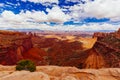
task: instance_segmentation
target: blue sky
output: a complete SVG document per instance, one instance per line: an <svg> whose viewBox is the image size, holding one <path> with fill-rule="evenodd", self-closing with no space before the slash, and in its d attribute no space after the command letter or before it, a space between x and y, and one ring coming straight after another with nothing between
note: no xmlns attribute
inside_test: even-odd
<svg viewBox="0 0 120 80"><path fill-rule="evenodd" d="M118 30L116 29L120 28L120 4L120 0L0 0L0 29L31 29L50 30L79 30L86 31L105 30Z"/></svg>

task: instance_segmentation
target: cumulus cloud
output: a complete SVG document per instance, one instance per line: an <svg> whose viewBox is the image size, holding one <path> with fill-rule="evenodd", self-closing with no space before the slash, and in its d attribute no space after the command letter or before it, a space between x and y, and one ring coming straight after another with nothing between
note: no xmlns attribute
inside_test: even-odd
<svg viewBox="0 0 120 80"><path fill-rule="evenodd" d="M24 17L20 16L22 15L16 14L16 15L11 11L5 11L1 14L1 18L6 22L16 22L14 23L19 22L20 22L24 21Z"/></svg>
<svg viewBox="0 0 120 80"><path fill-rule="evenodd" d="M95 23L97 24L93 23L95 24L83 25L79 26L73 25L60 25L52 26L52 27L49 25L45 24L41 24L37 23L38 22L42 20L43 19L45 19L42 21L46 21L45 18L43 18L48 16L41 12L34 12L34 13L27 11L26 13L22 13L22 12L19 14L14 14L13 12L9 11L4 11L1 16L0 19L0 23L1 27L0 28L5 29L11 29L9 28L16 29L34 29L49 30L67 30L71 31L76 30L86 31L86 30L90 31L91 29L91 31L100 30L116 30L118 29L120 25L114 25L105 23L103 24L99 24ZM43 15L45 16L42 18L40 19L41 18L37 18L40 17L36 15L40 15L38 14ZM31 19L36 22L36 23L35 23L31 21L31 22L27 20L30 20ZM52 19L55 20L56 22L56 19Z"/></svg>
<svg viewBox="0 0 120 80"><path fill-rule="evenodd" d="M29 22L15 23L14 23L2 21L1 20L0 18L0 25L1 25L0 29L35 29L44 30L48 30L61 31L59 30L66 31L91 31L106 30L118 30L116 29L120 28L119 26L120 26L120 25L115 25L105 23L103 24L95 24L97 23L87 25L85 24L80 26L72 25L60 25L52 26L45 24L33 23Z"/></svg>
<svg viewBox="0 0 120 80"><path fill-rule="evenodd" d="M78 22L79 22L83 19L89 17L95 17L99 19L100 18L110 18L111 21L120 21L120 15L119 17L120 12L120 8L119 3L120 5L120 0L96 0L93 2L92 2L89 0L87 0L87 3L85 4L79 4L72 6L67 7L65 8L61 8L57 6L55 6L51 9L46 9L48 13L48 14L42 11L30 11L22 12L22 10L19 14L15 14L11 11L4 11L1 13L0 20L0 24L3 30L4 29L10 28L17 29L33 29L50 30L70 30L68 31L77 30L81 30L85 31L86 30L90 31L94 30L118 30L116 29L120 28L120 24L115 25L106 23L101 24L97 23L94 23L86 25L87 24L81 25L62 25L64 22L72 20ZM58 3L58 0L21 0L24 1L28 1L36 3L46 3L44 2ZM45 24L44 23L44 22L49 23L51 22L60 23L60 25L56 25L51 27L51 25ZM65 9L71 10L70 11L70 12L66 14L62 11ZM74 1L78 1L80 0L76 0ZM73 0L69 0L71 1Z"/></svg>
<svg viewBox="0 0 120 80"><path fill-rule="evenodd" d="M59 7L55 6L57 7L53 7L52 9L47 9L48 13L47 15L45 12L41 11L29 11L23 12L22 10L19 14L15 14L11 11L8 11L6 10L1 13L0 20L0 24L3 29L3 27L6 28L38 28L39 25L39 27L42 26L49 26L45 24L43 25L44 22L49 22L47 23L53 22L57 23L62 24L66 21L68 21L70 18L71 17L67 15L63 12L62 11Z"/></svg>
<svg viewBox="0 0 120 80"><path fill-rule="evenodd" d="M69 16L63 12L62 11L59 7L55 6L57 7L53 7L52 9L47 9L48 13L47 15L45 12L41 11L31 11L33 12L29 11L24 12L20 11L22 12L18 14L15 14L11 11L3 11L1 15L4 20L8 22L14 21L15 22L24 22L22 21L26 22L24 21L38 22L50 22L63 23L69 20L70 18L70 16Z"/></svg>
<svg viewBox="0 0 120 80"><path fill-rule="evenodd" d="M67 20L71 18L65 14L61 11L59 7L55 7L51 9L46 10L48 11L48 14L43 13L45 12L39 11L34 11L32 12L28 11L24 12L26 13L22 12L19 14L15 14L11 11L5 11L1 14L0 19L0 29L33 29L48 30L66 30L71 31L75 30L76 32L76 30L85 31L87 30L88 31L105 30L118 30L116 29L120 28L120 27L119 23L118 25L114 25L106 23L101 24L97 23L88 24L88 25L85 24L80 26L78 25L57 25L50 27L52 26L47 24L41 23L39 22L51 22L51 21L55 22L62 23L66 21L69 21Z"/></svg>
<svg viewBox="0 0 120 80"><path fill-rule="evenodd" d="M112 20L120 20L120 14L119 16L120 12L120 9L119 11L120 7L120 0L103 0L105 1L101 0L95 0L94 2L90 2L85 4L84 6L84 10L86 13L91 15L92 16L99 18L104 18L102 17L109 18Z"/></svg>
<svg viewBox="0 0 120 80"><path fill-rule="evenodd" d="M47 22L48 21L47 16L43 11L37 11L29 12L31 11L27 11L24 13L22 12L20 13L21 17L24 17L26 21L30 21L39 22Z"/></svg>
<svg viewBox="0 0 120 80"><path fill-rule="evenodd" d="M110 18L111 21L120 21L120 14L119 16L120 12L120 9L119 11L120 7L120 0L97 0L93 1L87 0L87 3L85 4L80 4L72 6L70 9L72 11L70 15L74 18L79 18L83 17L81 18L91 17L95 17L99 19L102 18Z"/></svg>
<svg viewBox="0 0 120 80"><path fill-rule="evenodd" d="M54 22L60 22L60 23L68 21L70 18L70 16L65 14L66 13L62 12L62 10L58 7L53 7L50 11L48 8L47 12L48 10L48 20Z"/></svg>

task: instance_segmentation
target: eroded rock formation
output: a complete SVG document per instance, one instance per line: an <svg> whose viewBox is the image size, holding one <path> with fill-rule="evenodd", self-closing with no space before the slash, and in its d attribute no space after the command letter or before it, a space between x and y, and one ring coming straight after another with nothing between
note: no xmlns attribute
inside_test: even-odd
<svg viewBox="0 0 120 80"><path fill-rule="evenodd" d="M0 47L0 64L7 65L12 65L16 64L19 60L23 59L23 56L22 55L30 49L31 49L33 45L32 44L31 37L27 35L21 33L20 35L18 32L18 35L15 31L15 33L8 33L10 34L6 33L8 34L3 33L5 34L1 33L0 35L1 39L0 42L1 40Z"/></svg>
<svg viewBox="0 0 120 80"><path fill-rule="evenodd" d="M95 43L93 48L91 49L94 50L101 55L104 61L105 66L104 64L103 67L119 67L120 69L120 28L118 31L109 33L99 33L101 34L97 33L97 35L95 32L94 37L97 37L98 38L96 43Z"/></svg>

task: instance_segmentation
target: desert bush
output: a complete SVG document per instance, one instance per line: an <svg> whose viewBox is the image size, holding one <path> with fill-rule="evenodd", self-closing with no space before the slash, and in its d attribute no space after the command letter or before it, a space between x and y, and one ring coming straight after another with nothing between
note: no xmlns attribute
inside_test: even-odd
<svg viewBox="0 0 120 80"><path fill-rule="evenodd" d="M22 60L18 62L16 68L16 70L20 70L18 71L23 70L27 70L31 72L34 72L36 69L36 65L34 64L35 63L30 60Z"/></svg>

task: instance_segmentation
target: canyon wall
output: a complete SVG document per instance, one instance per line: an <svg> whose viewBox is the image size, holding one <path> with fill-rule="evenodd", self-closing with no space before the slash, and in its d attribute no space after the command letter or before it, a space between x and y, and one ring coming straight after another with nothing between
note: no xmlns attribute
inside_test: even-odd
<svg viewBox="0 0 120 80"><path fill-rule="evenodd" d="M30 49L31 49L33 45L32 44L31 37L26 35L20 34L21 35L17 34L17 35L12 34L14 35L9 34L11 35L7 34L2 34L4 33L0 34L1 39L2 39L1 41L0 50L0 64L7 65L12 65L16 64L19 60L23 59L23 56L22 55ZM4 39L4 41L2 41L3 39ZM3 42L5 43L3 44L2 42Z"/></svg>
<svg viewBox="0 0 120 80"><path fill-rule="evenodd" d="M120 69L120 28L118 31L109 33L95 33L93 37L97 37L98 38L96 43L94 45L92 49L93 50L94 50L99 54L101 55L104 61L104 65L101 67L119 67Z"/></svg>

